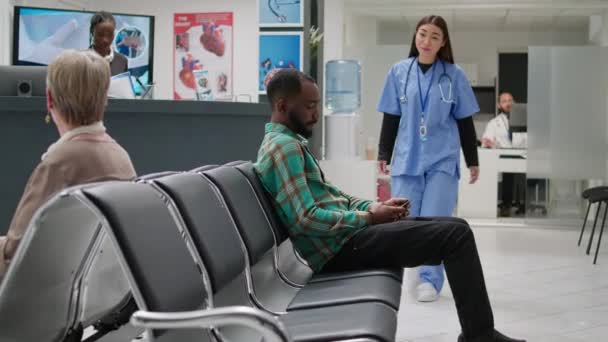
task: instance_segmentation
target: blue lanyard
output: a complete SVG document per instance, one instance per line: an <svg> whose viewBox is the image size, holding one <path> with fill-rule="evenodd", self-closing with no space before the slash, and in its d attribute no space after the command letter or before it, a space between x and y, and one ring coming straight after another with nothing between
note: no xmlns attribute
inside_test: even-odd
<svg viewBox="0 0 608 342"><path fill-rule="evenodd" d="M436 66L436 63L433 63L433 65L431 69L431 77L424 98L423 98L421 85L420 78L420 74L419 67L417 64L417 77L419 92L419 97L421 105L422 113L422 120L424 120L424 117L428 103L429 98L429 94L433 79L435 66ZM418 65L418 59L416 62Z"/></svg>

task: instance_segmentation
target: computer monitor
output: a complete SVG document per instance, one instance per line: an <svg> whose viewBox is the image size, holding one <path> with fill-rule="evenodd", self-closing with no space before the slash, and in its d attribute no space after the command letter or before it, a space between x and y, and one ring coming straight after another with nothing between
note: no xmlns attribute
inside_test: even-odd
<svg viewBox="0 0 608 342"><path fill-rule="evenodd" d="M90 21L95 12L87 11L15 6L14 11L13 44L13 65L47 65L65 49L86 50L91 46ZM154 16L113 13L116 23L115 37L112 45L114 50L126 56L128 63L128 68L137 94L143 93L146 84L151 84L153 72Z"/></svg>
<svg viewBox="0 0 608 342"><path fill-rule="evenodd" d="M45 96L46 88L47 66L6 66L0 65L0 96Z"/></svg>
<svg viewBox="0 0 608 342"><path fill-rule="evenodd" d="M510 128L511 132L526 132L527 128L527 108L526 104L522 103L514 103L512 107L511 112L509 116L509 120Z"/></svg>

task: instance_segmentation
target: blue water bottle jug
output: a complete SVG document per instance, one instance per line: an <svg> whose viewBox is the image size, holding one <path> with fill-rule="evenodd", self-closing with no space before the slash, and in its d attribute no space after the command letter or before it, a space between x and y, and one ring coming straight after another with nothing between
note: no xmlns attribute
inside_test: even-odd
<svg viewBox="0 0 608 342"><path fill-rule="evenodd" d="M361 67L358 61L354 60L332 60L327 62L326 67L326 79L325 90L326 88L325 104L326 108L333 114L346 114L355 112L361 106Z"/></svg>

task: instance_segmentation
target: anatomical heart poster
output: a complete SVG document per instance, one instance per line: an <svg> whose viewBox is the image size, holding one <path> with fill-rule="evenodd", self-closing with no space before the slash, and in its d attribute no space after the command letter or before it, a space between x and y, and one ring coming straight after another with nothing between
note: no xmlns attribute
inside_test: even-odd
<svg viewBox="0 0 608 342"><path fill-rule="evenodd" d="M175 13L174 21L174 99L194 99L215 100L232 97L233 79L233 13Z"/></svg>

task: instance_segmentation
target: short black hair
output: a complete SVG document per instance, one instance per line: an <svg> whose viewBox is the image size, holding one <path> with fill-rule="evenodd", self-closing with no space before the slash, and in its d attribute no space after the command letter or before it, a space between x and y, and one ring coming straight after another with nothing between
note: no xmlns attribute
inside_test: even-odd
<svg viewBox="0 0 608 342"><path fill-rule="evenodd" d="M502 96L503 95L507 94L511 96L513 98L514 98L512 93L508 91L503 91L499 93L498 100L499 98L499 101Z"/></svg>
<svg viewBox="0 0 608 342"><path fill-rule="evenodd" d="M316 84L316 81L311 77L296 69L285 69L277 72L268 83L266 88L267 96L271 106L274 106L278 98L285 97L292 97L298 95L302 90L302 81L305 80Z"/></svg>
<svg viewBox="0 0 608 342"><path fill-rule="evenodd" d="M90 23L90 31L91 37L94 33L95 27L99 24L105 22L112 22L116 27L116 22L114 17L111 13L103 11L102 11L95 13L92 17Z"/></svg>

